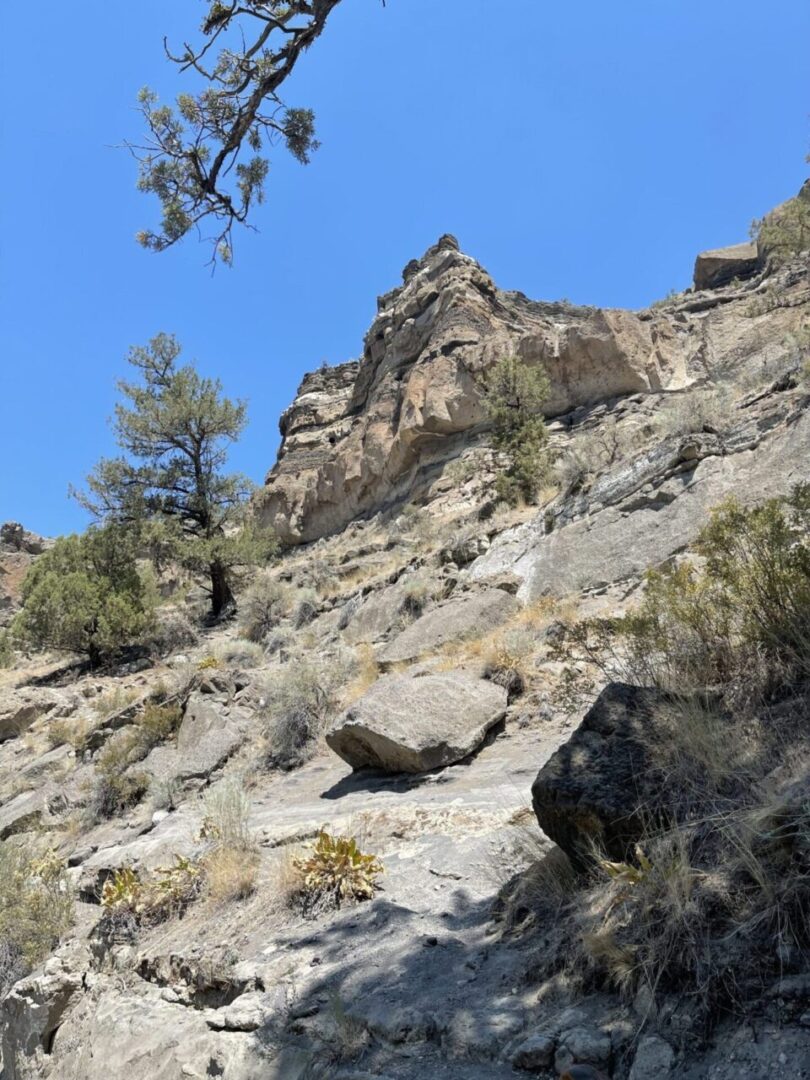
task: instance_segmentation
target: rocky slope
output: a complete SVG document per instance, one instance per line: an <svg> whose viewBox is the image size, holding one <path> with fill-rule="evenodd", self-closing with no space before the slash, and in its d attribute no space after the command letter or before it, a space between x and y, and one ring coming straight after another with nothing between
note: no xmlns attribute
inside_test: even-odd
<svg viewBox="0 0 810 1080"><path fill-rule="evenodd" d="M810 307L806 256L776 271L751 265L729 285L722 270L710 290L692 291L645 312L596 311L500 292L481 268L447 236L404 272L404 284L381 299L362 360L309 375L282 421L283 446L256 508L293 545L267 573L287 600L260 646L244 641L240 624L188 633L126 668L96 674L26 657L0 676L0 841L19 850L45 844L67 864L66 885L77 898L75 924L49 959L29 973L13 972L0 1011L3 1080L159 1080L180 1077L494 1080L521 1075L555 1077L576 1061L617 1079L806 1077L810 1050L808 965L791 953L756 1002L705 1027L692 1002L680 995L621 994L604 983L577 981L564 964L548 975L542 957L564 948L562 911L570 884L559 851L539 830L530 804L537 771L562 747L546 777L583 753L600 754L600 813L633 793L611 791L609 727L563 711L552 694L561 672L553 646L563 626L581 613L620 611L634 599L644 570L683 550L726 492L754 501L808 477L807 389L796 337ZM489 365L510 352L546 366L554 389L547 408L558 473L538 506L505 512L491 504L496 458L489 446L478 381ZM144 878L180 858L208 866L229 807L243 808L252 888L222 896L208 880L189 903L155 921L102 912L99 896L117 868L131 867ZM289 903L295 861L323 827L352 836L381 859L385 871L373 899L342 908L302 911ZM303 709L314 671L326 730L303 755L277 745L292 695ZM112 812L99 810L99 792L116 760L135 795ZM142 741L151 698L178 704L176 730ZM194 619L194 606L175 597L164 619ZM130 737L144 752L133 758L113 754ZM535 805L542 814L551 783L535 785ZM703 276L719 273L717 252Z"/></svg>

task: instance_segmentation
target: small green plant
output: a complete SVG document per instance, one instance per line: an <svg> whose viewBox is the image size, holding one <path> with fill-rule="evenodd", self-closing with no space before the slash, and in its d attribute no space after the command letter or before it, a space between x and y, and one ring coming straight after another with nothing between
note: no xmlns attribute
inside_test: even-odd
<svg viewBox="0 0 810 1080"><path fill-rule="evenodd" d="M498 498L514 506L522 500L532 504L548 476L549 460L547 451L548 435L541 408L550 394L549 380L542 367L532 367L515 357L506 357L494 365L488 374L484 389L484 403L492 424L496 449L505 454L509 464L496 478L496 490Z"/></svg>
<svg viewBox="0 0 810 1080"><path fill-rule="evenodd" d="M54 851L5 841L0 843L0 999L16 980L24 975L47 956L73 923L74 909L73 898L65 864Z"/></svg>
<svg viewBox="0 0 810 1080"><path fill-rule="evenodd" d="M198 671L202 671L217 670L222 666L219 658L214 655L208 655L200 660L197 665Z"/></svg>
<svg viewBox="0 0 810 1080"><path fill-rule="evenodd" d="M104 882L100 900L102 908L108 913L128 912L140 922L160 922L185 909L199 894L202 878L202 869L196 862L176 854L171 866L158 868L150 875L143 877L132 867L124 866L118 869Z"/></svg>
<svg viewBox="0 0 810 1080"><path fill-rule="evenodd" d="M15 658L15 652L12 637L8 630L4 629L0 631L0 669L5 668L9 668L13 665Z"/></svg>
<svg viewBox="0 0 810 1080"><path fill-rule="evenodd" d="M299 899L307 910L329 907L339 907L346 902L356 902L371 899L378 886L377 879L383 872L383 866L375 855L362 853L354 838L333 835L322 829L314 845L310 845L311 855L295 860L295 865L302 875Z"/></svg>
<svg viewBox="0 0 810 1080"><path fill-rule="evenodd" d="M142 908L143 886L139 875L134 869L128 866L124 866L114 871L112 875L105 880L100 898L101 906L108 911L115 911L126 910L138 915Z"/></svg>

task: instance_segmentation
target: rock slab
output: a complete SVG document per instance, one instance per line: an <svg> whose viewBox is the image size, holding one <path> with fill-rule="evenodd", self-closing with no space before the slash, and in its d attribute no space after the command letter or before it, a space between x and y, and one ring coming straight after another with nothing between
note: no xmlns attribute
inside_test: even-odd
<svg viewBox="0 0 810 1080"><path fill-rule="evenodd" d="M459 672L450 672L413 677L392 675L380 678L365 695L342 715L326 736L327 744L355 769L371 767L394 773L419 773L449 765L466 757L480 745L489 729L504 716L507 704L506 690L494 684Z"/></svg>
<svg viewBox="0 0 810 1080"><path fill-rule="evenodd" d="M505 591L498 589L487 589L454 597L434 607L399 634L381 653L379 658L382 664L409 662L437 651L449 642L486 634L503 623L520 608L519 602Z"/></svg>

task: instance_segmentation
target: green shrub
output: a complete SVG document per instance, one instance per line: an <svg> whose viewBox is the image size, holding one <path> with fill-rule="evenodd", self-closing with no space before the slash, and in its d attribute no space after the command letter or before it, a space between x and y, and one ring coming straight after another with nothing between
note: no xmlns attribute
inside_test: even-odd
<svg viewBox="0 0 810 1080"><path fill-rule="evenodd" d="M65 865L52 850L40 851L7 841L0 843L0 1000L15 981L23 976L50 953L73 923L73 900Z"/></svg>
<svg viewBox="0 0 810 1080"><path fill-rule="evenodd" d="M731 498L715 509L693 548L700 562L686 560L647 574L645 594L638 608L619 619L585 621L574 628L557 648L560 658L593 664L610 677L685 694L717 687L735 704L753 703L779 694L810 676L810 485L798 485L787 500L772 499L750 509Z"/></svg>
<svg viewBox="0 0 810 1080"><path fill-rule="evenodd" d="M484 402L493 427L495 447L507 456L508 466L496 477L496 490L498 498L513 506L522 500L533 503L548 474L549 463L547 449L548 435L541 409L550 392L550 385L545 372L541 367L530 367L516 357L507 357L495 364L488 374L484 388Z"/></svg>
<svg viewBox="0 0 810 1080"><path fill-rule="evenodd" d="M135 538L125 529L115 524L92 529L83 534L61 538L32 565L23 584L23 610L15 620L14 631L23 642L32 646L85 654L95 666L124 646L135 642L151 625L154 617L153 596L138 570Z"/></svg>

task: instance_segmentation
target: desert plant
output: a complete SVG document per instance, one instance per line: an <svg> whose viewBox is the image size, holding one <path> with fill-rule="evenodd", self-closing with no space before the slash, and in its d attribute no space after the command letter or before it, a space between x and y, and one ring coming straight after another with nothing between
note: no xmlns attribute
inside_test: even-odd
<svg viewBox="0 0 810 1080"><path fill-rule="evenodd" d="M258 666L264 661L264 650L262 646L255 642L243 639L236 639L232 641L223 642L216 646L215 656L221 666L228 668L238 667L244 669L250 669Z"/></svg>
<svg viewBox="0 0 810 1080"><path fill-rule="evenodd" d="M138 568L136 537L120 525L109 525L102 528L91 528L86 533L61 538L32 564L23 584L23 609L14 621L14 636L31 646L85 654L94 666L140 638L152 623L154 616L153 599Z"/></svg>
<svg viewBox="0 0 810 1080"><path fill-rule="evenodd" d="M251 849L256 845L249 829L250 801L243 784L239 779L232 777L222 781L208 791L204 799L204 811L202 836L232 848Z"/></svg>
<svg viewBox="0 0 810 1080"><path fill-rule="evenodd" d="M242 634L250 641L259 643L264 642L270 632L290 613L293 597L293 591L289 585L271 576L266 572L261 572L255 579L240 599L239 608L239 623Z"/></svg>
<svg viewBox="0 0 810 1080"><path fill-rule="evenodd" d="M558 648L559 658L575 663L593 664L609 677L672 690L684 696L717 686L737 705L775 696L808 676L810 663L810 486L798 485L787 500L772 499L748 509L731 498L716 508L693 546L701 561L684 560L647 574L645 595L638 608L619 619L585 621L572 628Z"/></svg>
<svg viewBox="0 0 810 1080"><path fill-rule="evenodd" d="M296 590L294 599L292 619L295 629L299 630L308 625L316 618L320 607L316 590L305 586Z"/></svg>
<svg viewBox="0 0 810 1080"><path fill-rule="evenodd" d="M305 911L320 910L331 907L339 907L345 903L371 899L378 886L377 879L384 869L376 855L361 853L355 838L330 834L324 829L319 834L315 843L309 846L310 854L295 861L302 875L298 899Z"/></svg>
<svg viewBox="0 0 810 1080"><path fill-rule="evenodd" d="M12 634L5 628L0 631L0 669L12 667L15 659L15 652Z"/></svg>
<svg viewBox="0 0 810 1080"><path fill-rule="evenodd" d="M199 634L189 617L181 611L175 610L162 611L158 609L154 625L143 640L143 644L148 648L152 656L162 657L193 646L199 641Z"/></svg>
<svg viewBox="0 0 810 1080"><path fill-rule="evenodd" d="M315 743L338 706L338 695L348 673L344 664L292 660L279 668L263 687L263 714L267 718L264 733L267 746L266 762L272 767L288 770L299 766L311 757Z"/></svg>
<svg viewBox="0 0 810 1080"><path fill-rule="evenodd" d="M114 871L104 882L100 899L100 903L106 914L129 913L140 923L160 922L185 909L199 894L202 878L202 869L197 863L183 856L175 855L172 865L155 869L151 874L141 875L131 866L124 866Z"/></svg>
<svg viewBox="0 0 810 1080"><path fill-rule="evenodd" d="M259 860L257 851L229 848L223 845L217 845L204 859L207 894L216 902L231 902L246 899L255 891Z"/></svg>
<svg viewBox="0 0 810 1080"><path fill-rule="evenodd" d="M160 705L149 703L134 723L114 734L99 751L96 760L96 773L91 802L95 815L102 818L114 816L139 801L149 788L149 776L144 772L133 767L145 758L153 747L172 736L179 725L182 715L181 708L177 704Z"/></svg>
<svg viewBox="0 0 810 1080"><path fill-rule="evenodd" d="M99 694L92 699L91 706L96 715L104 719L114 713L118 712L134 702L138 696L138 692L135 688L117 685L110 690Z"/></svg>
<svg viewBox="0 0 810 1080"><path fill-rule="evenodd" d="M218 669L222 666L219 657L213 654L209 654L199 660L197 664L197 670L201 672Z"/></svg>
<svg viewBox="0 0 810 1080"><path fill-rule="evenodd" d="M483 393L484 404L492 424L496 449L505 454L508 460L506 468L496 478L496 490L499 498L511 505L516 505L521 499L533 503L548 474L549 462L547 451L548 435L541 409L550 392L550 385L543 367L532 367L515 357L506 357L494 365L487 375Z"/></svg>
<svg viewBox="0 0 810 1080"><path fill-rule="evenodd" d="M73 923L73 899L65 865L55 852L4 840L0 845L0 999L12 984L48 955Z"/></svg>
<svg viewBox="0 0 810 1080"><path fill-rule="evenodd" d="M255 839L249 827L250 801L242 782L236 778L227 778L209 791L204 800L204 816L199 838L212 842L203 860L208 895L215 901L222 902L244 899L254 891L259 862Z"/></svg>
<svg viewBox="0 0 810 1080"><path fill-rule="evenodd" d="M705 387L690 390L685 393L667 395L654 421L655 428L664 438L701 432L708 429L717 433L727 428L732 414L732 403L730 391L727 387Z"/></svg>

